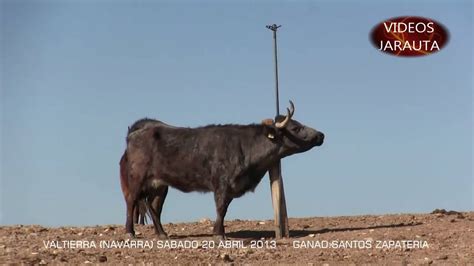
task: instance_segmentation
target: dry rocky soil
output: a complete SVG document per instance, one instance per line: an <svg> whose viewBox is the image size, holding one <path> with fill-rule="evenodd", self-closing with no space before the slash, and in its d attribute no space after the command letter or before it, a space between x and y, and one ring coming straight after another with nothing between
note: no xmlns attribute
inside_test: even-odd
<svg viewBox="0 0 474 266"><path fill-rule="evenodd" d="M406 214L300 218L289 218L290 237L278 240L274 239L273 224L272 220L260 221L236 220L226 221L227 241L219 242L212 237L212 221L205 219L190 223L171 223L163 225L169 236L169 240L158 239L154 234L152 225L136 225L137 239L130 239L125 235L123 225L109 225L86 227L62 227L52 228L35 225L0 226L0 263L53 264L96 264L100 263L117 264L243 264L363 264L441 264L460 265L474 263L474 212L461 212L436 210L429 214Z"/></svg>

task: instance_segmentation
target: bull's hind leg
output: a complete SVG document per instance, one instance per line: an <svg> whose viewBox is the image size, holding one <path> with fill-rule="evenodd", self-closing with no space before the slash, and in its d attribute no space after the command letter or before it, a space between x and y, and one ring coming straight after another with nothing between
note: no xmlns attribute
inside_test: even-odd
<svg viewBox="0 0 474 266"><path fill-rule="evenodd" d="M139 220L140 213L139 212L139 207L137 206L138 207L134 208L133 215L133 220L134 224L137 224ZM138 205L140 204L136 204Z"/></svg>
<svg viewBox="0 0 474 266"><path fill-rule="evenodd" d="M226 214L229 205L232 200L232 199L227 193L217 191L214 195L216 207L217 217L214 226L213 233L218 240L225 240L224 218Z"/></svg>
<svg viewBox="0 0 474 266"><path fill-rule="evenodd" d="M168 191L168 186L164 186L164 185L157 188L152 195L149 196L147 201L147 205L151 213L151 215L155 229L155 233L157 234L159 238L163 239L167 239L168 237L163 228L161 222L161 216L163 205L167 195Z"/></svg>
<svg viewBox="0 0 474 266"><path fill-rule="evenodd" d="M134 210L139 207L137 207L137 197L130 193L126 199L127 210L126 221L126 232L131 238L135 238L134 223Z"/></svg>

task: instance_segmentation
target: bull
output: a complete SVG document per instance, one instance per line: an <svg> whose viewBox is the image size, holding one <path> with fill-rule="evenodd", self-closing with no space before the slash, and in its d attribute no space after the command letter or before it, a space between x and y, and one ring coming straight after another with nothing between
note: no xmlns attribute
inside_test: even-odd
<svg viewBox="0 0 474 266"><path fill-rule="evenodd" d="M120 162L121 183L126 205L126 231L131 237L135 237L134 226L134 212L141 201L146 202L158 238L168 238L161 224L161 213L169 186L184 192L213 192L217 216L212 233L219 239L225 239L224 217L232 200L254 190L268 170L279 160L290 155L307 151L316 146L323 145L324 134L293 119L294 105L291 101L286 116L276 116L274 120L266 119L261 124L239 125L210 125L196 128L176 127L157 120L149 119L138 120L129 129L126 140L127 146Z"/></svg>

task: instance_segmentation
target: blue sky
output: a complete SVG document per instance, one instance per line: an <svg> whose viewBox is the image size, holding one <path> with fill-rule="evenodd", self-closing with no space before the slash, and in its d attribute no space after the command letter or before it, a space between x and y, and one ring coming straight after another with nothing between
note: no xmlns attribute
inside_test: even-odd
<svg viewBox="0 0 474 266"><path fill-rule="evenodd" d="M1 75L1 165L1 224L88 225L112 223L121 225L125 220L125 204L120 190L118 162L124 149L127 127L141 117L152 117L176 125L192 127L214 123L254 123L274 115L272 37L265 25L275 23L282 24L279 34L280 89L281 109L291 98L296 104L295 119L324 132L327 139L322 147L283 160L283 172L289 217L297 217L419 212L429 212L436 208L473 210L472 138L473 10L471 1L367 1L349 2L339 1L235 2L176 3L157 1L1 1L0 71ZM373 26L385 19L405 15L427 16L445 24L452 37L444 50L431 56L412 58L400 58L380 53L369 41L369 34ZM191 221L204 217L216 218L212 194L184 193L171 189L165 204L163 218L165 222ZM273 219L268 178L265 177L255 191L233 201L226 219Z"/></svg>

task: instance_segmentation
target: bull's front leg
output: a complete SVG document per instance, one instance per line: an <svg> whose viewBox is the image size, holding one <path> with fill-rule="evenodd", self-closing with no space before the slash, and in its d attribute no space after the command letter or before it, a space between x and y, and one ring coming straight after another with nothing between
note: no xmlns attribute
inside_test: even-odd
<svg viewBox="0 0 474 266"><path fill-rule="evenodd" d="M216 206L217 217L214 226L213 233L216 238L220 241L225 240L224 218L226 214L229 205L232 200L232 198L226 192L222 191L217 191L214 193L214 197Z"/></svg>

